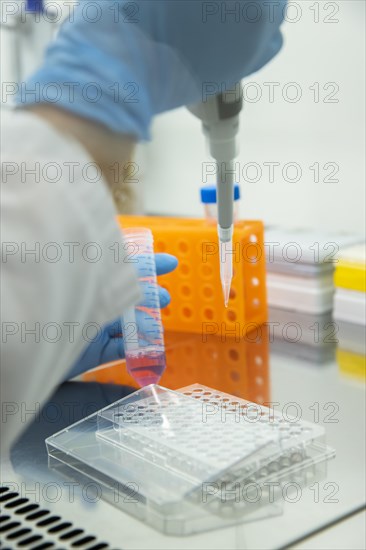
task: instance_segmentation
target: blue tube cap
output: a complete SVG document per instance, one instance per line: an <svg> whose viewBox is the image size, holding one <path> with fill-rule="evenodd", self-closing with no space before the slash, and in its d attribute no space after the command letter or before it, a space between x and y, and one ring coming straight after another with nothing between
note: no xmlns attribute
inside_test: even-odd
<svg viewBox="0 0 366 550"><path fill-rule="evenodd" d="M44 1L42 0L27 0L26 3L26 11L27 11L35 13L42 13L44 8Z"/></svg>
<svg viewBox="0 0 366 550"><path fill-rule="evenodd" d="M217 200L217 195L216 186L206 186L201 188L201 199L202 203L207 204L216 204ZM240 198L240 187L237 183L234 186L234 201L239 200Z"/></svg>

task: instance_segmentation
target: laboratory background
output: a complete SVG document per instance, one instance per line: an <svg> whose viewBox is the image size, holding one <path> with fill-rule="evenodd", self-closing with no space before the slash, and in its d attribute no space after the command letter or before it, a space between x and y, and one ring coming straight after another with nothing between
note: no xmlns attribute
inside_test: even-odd
<svg viewBox="0 0 366 550"><path fill-rule="evenodd" d="M224 193L216 144L205 109L181 107L154 117L150 140L139 144L127 164L118 222L133 250L138 242L139 284L150 303L121 312L125 360L106 361L60 385L21 435L2 465L0 529L2 548L63 548L145 550L166 549L365 549L365 365L366 361L365 146L365 2L357 0L317 1L289 1L283 26L284 46L264 68L242 80L225 102L239 104L234 119L237 153L227 162L234 213L232 241L222 229ZM12 1L14 12L5 16L3 2L1 26L1 114L14 110L14 96L7 84L24 82L42 63L44 52L74 3L57 0L28 3L25 21L20 16L27 3ZM177 269L155 266L154 253L177 256ZM154 345L129 337L127 327L137 327L138 334L154 333ZM224 91L217 82L209 95L213 106ZM222 15L226 2L207 2L217 17ZM157 283L170 295L170 303L160 310L162 299Z"/></svg>

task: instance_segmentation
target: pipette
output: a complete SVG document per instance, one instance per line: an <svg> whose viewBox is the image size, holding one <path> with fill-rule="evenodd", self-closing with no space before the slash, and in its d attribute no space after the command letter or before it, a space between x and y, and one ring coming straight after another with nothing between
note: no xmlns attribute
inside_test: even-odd
<svg viewBox="0 0 366 550"><path fill-rule="evenodd" d="M233 190L235 171L234 161L237 155L237 142L236 138L239 128L239 115L243 104L240 84L218 95L212 96L201 103L188 108L192 113L202 120L203 133L207 136L211 155L216 160L217 188L218 224L220 275L226 308L229 300L233 268L233 252L232 248L234 195Z"/></svg>

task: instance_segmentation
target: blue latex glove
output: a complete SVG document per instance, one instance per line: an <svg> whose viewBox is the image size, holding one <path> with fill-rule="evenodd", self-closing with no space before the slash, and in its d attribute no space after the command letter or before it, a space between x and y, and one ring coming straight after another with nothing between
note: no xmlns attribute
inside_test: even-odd
<svg viewBox="0 0 366 550"><path fill-rule="evenodd" d="M97 335L96 339L88 345L71 370L67 378L72 378L89 370L103 364L124 358L124 352L122 334L121 318L104 327L101 333ZM167 254L155 254L157 275L163 275L172 271L177 267L178 261L174 256ZM166 307L170 302L170 295L164 288L159 287L160 308Z"/></svg>
<svg viewBox="0 0 366 550"><path fill-rule="evenodd" d="M180 106L193 104L203 100L203 87L211 83L221 91L261 68L281 49L282 37L279 28L283 18L286 1L250 0L215 2L196 0L118 0L79 0L72 19L64 23L54 43L49 47L43 65L38 72L26 82L17 101L22 104L50 102L74 113L99 122L116 132L147 140L151 121L154 115Z"/></svg>

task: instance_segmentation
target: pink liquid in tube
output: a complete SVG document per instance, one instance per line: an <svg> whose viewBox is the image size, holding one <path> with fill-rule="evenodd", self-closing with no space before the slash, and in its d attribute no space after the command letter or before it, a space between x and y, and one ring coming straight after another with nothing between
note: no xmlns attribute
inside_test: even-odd
<svg viewBox="0 0 366 550"><path fill-rule="evenodd" d="M160 351L149 351L146 353L142 352L130 353L126 357L127 369L129 373L140 386L143 387L152 384L158 384L166 366L165 353Z"/></svg>

